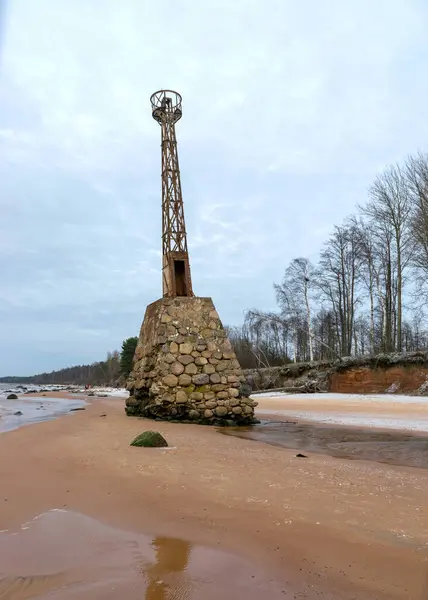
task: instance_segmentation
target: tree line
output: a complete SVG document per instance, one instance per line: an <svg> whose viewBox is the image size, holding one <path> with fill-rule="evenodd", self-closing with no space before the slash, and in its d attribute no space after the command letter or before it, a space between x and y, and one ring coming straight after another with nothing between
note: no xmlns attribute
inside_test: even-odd
<svg viewBox="0 0 428 600"><path fill-rule="evenodd" d="M102 385L124 385L125 382L132 368L132 362L138 338L136 337L131 337L124 340L122 344L122 348L120 354L117 350L107 353L106 360L95 362L89 365L80 365L62 369L48 373L43 373L28 377L8 377L0 378L0 383L27 383L47 385L50 384L57 384L64 385L71 384L84 386L85 385L91 385L95 386Z"/></svg>
<svg viewBox="0 0 428 600"><path fill-rule="evenodd" d="M271 366L291 361L297 362L427 349L428 341L424 309L428 295L428 154L420 153L410 157L401 165L390 166L377 176L368 191L368 197L344 223L335 227L321 249L318 263L314 264L306 257L295 257L287 267L282 282L274 285L278 308L276 312L265 312L255 309L247 311L243 327L232 328L229 332L242 367Z"/></svg>

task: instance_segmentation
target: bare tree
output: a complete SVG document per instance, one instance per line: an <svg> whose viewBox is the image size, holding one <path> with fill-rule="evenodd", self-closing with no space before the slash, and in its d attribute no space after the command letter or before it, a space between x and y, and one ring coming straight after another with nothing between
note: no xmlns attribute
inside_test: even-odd
<svg viewBox="0 0 428 600"><path fill-rule="evenodd" d="M287 316L294 321L295 329L295 338L297 340L302 311L302 306L304 308L307 330L307 334L309 349L309 360L314 361L313 339L313 335L311 319L311 301L310 296L314 286L315 269L308 259L300 257L293 260L287 268L281 285L274 285L278 303L281 309L283 316ZM295 360L297 360L297 346L295 349Z"/></svg>
<svg viewBox="0 0 428 600"><path fill-rule="evenodd" d="M408 182L405 174L399 166L394 166L386 169L382 174L378 175L370 190L370 199L366 206L361 208L362 213L369 219L369 224L376 238L376 245L382 268L383 291L379 294L383 304L383 317L384 347L386 351L396 350L401 351L402 347L403 286L406 269L411 259L413 249L410 225L411 219L411 203ZM380 292L380 276L378 282Z"/></svg>
<svg viewBox="0 0 428 600"><path fill-rule="evenodd" d="M410 227L414 242L414 249L412 261L418 275L419 290L424 292L428 296L428 287L427 283L428 279L428 155L420 153L413 157L409 157L406 166L406 175L412 204L411 223Z"/></svg>
<svg viewBox="0 0 428 600"><path fill-rule="evenodd" d="M376 296L376 292L379 287L379 272L376 260L377 255L375 237L373 229L359 217L352 216L350 220L358 240L359 253L361 260L359 267L359 271L360 281L366 289L368 295L370 308L369 319L369 348L372 355L375 353L375 313L376 305L379 300Z"/></svg>
<svg viewBox="0 0 428 600"><path fill-rule="evenodd" d="M275 313L259 311L253 309L247 313L248 318L251 322L259 324L270 324L275 323L283 327L288 328L289 322L287 318ZM329 350L336 358L340 359L340 354L336 352L336 350L314 334L312 334L313 340ZM306 322L296 326L297 333L302 330L305 334L307 333L306 326Z"/></svg>
<svg viewBox="0 0 428 600"><path fill-rule="evenodd" d="M340 352L343 357L352 354L352 347L354 328L355 311L359 300L357 286L358 273L361 260L359 252L359 236L353 224L348 223L343 226L336 226L333 233L322 251L319 270L318 284L323 295L324 301L328 303L335 317L337 337L340 342Z"/></svg>

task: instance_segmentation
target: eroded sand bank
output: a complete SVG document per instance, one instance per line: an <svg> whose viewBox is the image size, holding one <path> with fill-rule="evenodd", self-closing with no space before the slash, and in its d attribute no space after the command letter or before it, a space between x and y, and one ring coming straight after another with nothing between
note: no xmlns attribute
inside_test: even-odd
<svg viewBox="0 0 428 600"><path fill-rule="evenodd" d="M260 585L272 585L271 598L280 593L285 598L425 599L427 595L428 470L340 459L313 453L308 459L297 459L295 451L258 442L221 435L211 427L162 423L127 418L123 411L123 400L102 399L72 417L27 427L0 435L0 530L19 531L22 524L41 514L56 508L78 513L99 523L127 533L131 546L139 535L151 540L159 538L178 539L194 547L214 548L230 559L230 564L246 564L245 569L231 569L237 575L229 589L222 592L222 597L251 597L243 591L247 572L252 570ZM130 441L138 432L154 427L166 437L173 449L153 450L128 447ZM232 578L225 565L213 579L201 571L203 591L187 593L186 599L207 597L215 591L216 582ZM128 599L147 597L147 565L133 592L130 579ZM3 577L32 575L31 564L19 564L19 553ZM48 553L48 549L38 542L37 556ZM31 598L10 595L3 598Z"/></svg>

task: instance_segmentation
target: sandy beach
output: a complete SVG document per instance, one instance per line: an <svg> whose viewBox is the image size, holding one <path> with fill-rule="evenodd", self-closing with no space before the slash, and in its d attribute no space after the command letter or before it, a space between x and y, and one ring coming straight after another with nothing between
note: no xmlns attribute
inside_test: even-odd
<svg viewBox="0 0 428 600"><path fill-rule="evenodd" d="M91 399L92 404L71 416L24 427L0 435L0 548L1 560L0 599L55 598L118 598L124 592L128 597L153 600L227 598L427 599L428 595L428 470L310 453L306 459L296 458L296 450L219 433L214 427L156 422L125 417L123 398ZM172 448L164 449L133 448L128 445L135 435L146 429L156 429L164 435ZM259 412L304 410L302 401L260 397ZM317 411L339 410L334 400L320 399ZM408 409L400 403L388 408L390 414ZM368 400L367 406L359 405L359 410L378 411Z"/></svg>

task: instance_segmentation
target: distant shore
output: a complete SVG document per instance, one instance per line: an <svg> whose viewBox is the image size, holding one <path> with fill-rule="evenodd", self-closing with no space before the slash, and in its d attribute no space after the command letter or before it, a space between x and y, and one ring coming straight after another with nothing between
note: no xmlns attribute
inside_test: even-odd
<svg viewBox="0 0 428 600"><path fill-rule="evenodd" d="M143 534L174 537L213 547L241 556L270 573L270 578L290 594L282 597L317 598L423 599L426 573L428 522L428 470L340 459L312 453L307 459L296 458L296 451L220 434L212 427L165 423L125 417L122 399L91 399L85 411L76 412L73 417L37 424L0 435L0 468L2 472L0 530L10 530L55 507L76 512L110 525ZM134 436L146 429L157 429L164 435L172 448L167 450L136 449L128 445ZM280 406L277 399L262 398L260 409Z"/></svg>

